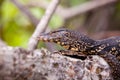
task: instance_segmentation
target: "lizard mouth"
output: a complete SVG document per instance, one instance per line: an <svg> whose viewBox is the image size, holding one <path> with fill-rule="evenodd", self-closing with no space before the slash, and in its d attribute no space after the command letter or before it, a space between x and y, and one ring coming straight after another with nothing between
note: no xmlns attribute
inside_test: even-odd
<svg viewBox="0 0 120 80"><path fill-rule="evenodd" d="M59 41L60 37L56 36L53 35L53 36L46 33L47 34L42 34L36 38L40 41L48 42L52 42L60 44L59 43Z"/></svg>
<svg viewBox="0 0 120 80"><path fill-rule="evenodd" d="M53 42L53 39L51 38L48 37L50 36L40 35L41 36L37 37L38 40L48 42Z"/></svg>

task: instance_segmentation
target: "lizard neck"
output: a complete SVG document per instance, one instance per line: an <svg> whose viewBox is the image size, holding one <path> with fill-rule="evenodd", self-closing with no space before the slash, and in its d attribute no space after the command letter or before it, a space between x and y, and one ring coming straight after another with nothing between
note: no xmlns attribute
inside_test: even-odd
<svg viewBox="0 0 120 80"><path fill-rule="evenodd" d="M55 40L56 41L52 41L54 42L61 45L62 46L66 49L69 50L79 52L85 53L88 54L85 52L89 52L87 51L89 50L94 47L94 46L96 43L96 41L79 32L78 31L68 30L64 30L60 32L59 31L56 35L57 37L57 41ZM59 37L60 36L62 37Z"/></svg>
<svg viewBox="0 0 120 80"><path fill-rule="evenodd" d="M92 52L88 53L89 51L90 50L94 47L97 42L97 41L94 40L81 33L77 32L72 32L71 30L71 34L69 39L68 42L71 42L69 49L70 50L81 52L85 54L89 54Z"/></svg>

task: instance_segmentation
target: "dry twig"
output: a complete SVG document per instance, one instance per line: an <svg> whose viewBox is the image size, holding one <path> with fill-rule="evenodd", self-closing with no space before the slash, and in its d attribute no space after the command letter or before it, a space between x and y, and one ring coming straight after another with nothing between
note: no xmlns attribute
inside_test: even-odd
<svg viewBox="0 0 120 80"><path fill-rule="evenodd" d="M99 7L105 6L105 5L118 1L116 0L92 0L94 1L90 1L79 5L71 8L65 8L67 9L60 7L62 6L59 6L56 12L56 13L62 17L63 19L64 20L72 18L75 16L85 13L91 10L95 9ZM29 6L33 6L37 7L35 6L40 7L46 9L46 8L48 5L48 4L44 2L40 3L34 1L34 3L32 0L32 2L27 5Z"/></svg>
<svg viewBox="0 0 120 80"><path fill-rule="evenodd" d="M23 13L24 13L24 15L28 17L31 22L36 26L37 25L39 20L37 18L36 19L34 15L32 15L28 8L24 5L22 4L17 0L11 0L12 4L13 2L15 6L16 5L19 10Z"/></svg>
<svg viewBox="0 0 120 80"><path fill-rule="evenodd" d="M58 5L60 1L61 0L53 0L49 6L48 7L46 11L44 16L43 16L41 20L38 24L36 29L29 41L28 45L28 49L31 50L35 49L37 47L38 41L39 40L35 39L36 37L40 35L40 33L44 32L45 31L50 20L52 16Z"/></svg>

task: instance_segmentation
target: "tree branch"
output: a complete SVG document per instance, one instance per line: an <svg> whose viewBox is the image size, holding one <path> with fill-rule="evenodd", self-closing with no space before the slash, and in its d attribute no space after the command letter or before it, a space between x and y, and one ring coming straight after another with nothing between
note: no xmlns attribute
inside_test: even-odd
<svg viewBox="0 0 120 80"><path fill-rule="evenodd" d="M112 80L110 74L110 69L109 67L103 59L99 57L95 56L87 59L83 61L79 59L75 59L64 56L62 56L58 54L52 54L48 51L44 49L35 50L32 52L30 52L22 48L15 48L8 46L0 47L0 80Z"/></svg>
<svg viewBox="0 0 120 80"><path fill-rule="evenodd" d="M10 0L13 4L14 2L14 6L15 4L19 10L23 13L24 13L24 15L28 17L31 22L36 26L37 25L39 20L36 18L35 19L35 15L34 17L32 13L31 15L31 13L27 7L19 2L18 0Z"/></svg>
<svg viewBox="0 0 120 80"><path fill-rule="evenodd" d="M66 19L68 19L73 17L84 13L97 8L100 7L104 6L111 3L116 2L116 0L92 0L94 1L90 1L80 5L66 10L65 14L62 16Z"/></svg>
<svg viewBox="0 0 120 80"><path fill-rule="evenodd" d="M29 39L28 48L30 50L32 50L36 48L38 43L38 40L36 39L35 38L40 35L40 33L44 32L47 27L48 24L50 20L58 5L60 1L61 0L53 0L49 6L48 7L46 11L44 16L43 16L41 20L37 26L37 27L30 40Z"/></svg>
<svg viewBox="0 0 120 80"><path fill-rule="evenodd" d="M70 18L74 18L72 17L85 13L89 11L97 8L100 7L104 6L111 3L117 2L117 0L94 0L87 2L71 8L66 8L66 9L59 6L56 12L56 13L62 17L64 21L65 20ZM29 3L28 6L32 6L44 8L45 9L48 4L44 2L43 3L39 3L34 1L33 3L33 1Z"/></svg>

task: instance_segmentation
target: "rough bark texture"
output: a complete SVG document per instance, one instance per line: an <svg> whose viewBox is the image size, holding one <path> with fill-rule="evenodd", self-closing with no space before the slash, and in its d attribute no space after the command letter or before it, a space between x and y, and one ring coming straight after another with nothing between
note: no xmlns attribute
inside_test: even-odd
<svg viewBox="0 0 120 80"><path fill-rule="evenodd" d="M110 80L108 79L112 80L111 76L110 75L110 69L106 62L101 58L97 56L88 57L86 60L75 59L57 54L53 54L51 53L45 49L37 49L32 52L30 52L22 48L16 48L10 47L0 43L0 80L107 80L105 79Z"/></svg>

